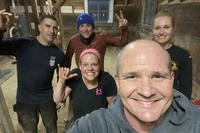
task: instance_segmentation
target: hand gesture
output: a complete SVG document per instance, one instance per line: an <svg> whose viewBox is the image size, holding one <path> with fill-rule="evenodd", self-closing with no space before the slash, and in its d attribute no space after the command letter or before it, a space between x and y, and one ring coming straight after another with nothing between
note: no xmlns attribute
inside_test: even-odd
<svg viewBox="0 0 200 133"><path fill-rule="evenodd" d="M66 101L62 102L58 102L60 103L56 104L56 108L58 112L59 111L65 107L66 105Z"/></svg>
<svg viewBox="0 0 200 133"><path fill-rule="evenodd" d="M120 10L119 14L115 13L115 15L118 21L118 25L120 29L122 26L127 26L128 24L128 20L124 18L122 10Z"/></svg>
<svg viewBox="0 0 200 133"><path fill-rule="evenodd" d="M12 24L13 25L16 20L17 20L18 16L14 16L14 15L10 13L5 11L5 9L1 10L0 11L0 29L5 29L7 25Z"/></svg>
<svg viewBox="0 0 200 133"><path fill-rule="evenodd" d="M59 80L57 80L63 84L65 81L66 80L76 76L78 75L76 73L70 74L70 69L66 67L60 67L59 63L58 65L58 69L59 73L58 72L59 76Z"/></svg>

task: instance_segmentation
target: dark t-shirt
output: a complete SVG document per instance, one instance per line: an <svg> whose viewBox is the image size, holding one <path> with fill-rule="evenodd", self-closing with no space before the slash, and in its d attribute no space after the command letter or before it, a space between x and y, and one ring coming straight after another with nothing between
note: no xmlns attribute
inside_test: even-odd
<svg viewBox="0 0 200 133"><path fill-rule="evenodd" d="M174 45L173 45L168 49L167 50L170 55L172 62L172 69L175 73L174 86L174 88L178 90L187 96L189 100L191 98L192 90L192 59L190 53L186 50L178 46Z"/></svg>
<svg viewBox="0 0 200 133"><path fill-rule="evenodd" d="M94 110L101 108L105 108L109 105L108 104L106 97L113 96L115 96L117 93L117 88L114 80L112 76L107 72L100 71L100 73L98 77L98 87L88 90L88 89L84 83L81 76L80 69L73 70L78 73L78 77L76 77L67 81L67 84L72 90L70 94L70 98L72 99L72 103L74 115L75 120L76 119L84 115L93 111Z"/></svg>
<svg viewBox="0 0 200 133"><path fill-rule="evenodd" d="M53 103L53 96L52 81L54 72L57 67L57 64L62 64L64 59L64 54L54 43L50 46L44 46L38 42L36 38L29 36L31 37L16 38L12 38L4 41L0 41L0 54L3 55L13 55L16 57L17 61L17 79L18 83L17 96L17 102L24 103L33 104L37 104L52 101Z"/></svg>

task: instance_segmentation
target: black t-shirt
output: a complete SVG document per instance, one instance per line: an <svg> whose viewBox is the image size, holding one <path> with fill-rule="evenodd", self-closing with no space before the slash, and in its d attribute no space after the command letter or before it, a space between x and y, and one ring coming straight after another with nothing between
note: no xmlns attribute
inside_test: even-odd
<svg viewBox="0 0 200 133"><path fill-rule="evenodd" d="M174 88L178 90L187 96L189 100L191 98L192 90L192 59L190 53L186 50L178 46L174 45L173 45L168 49L167 50L170 55L172 62L172 70L174 71L175 75L174 84Z"/></svg>
<svg viewBox="0 0 200 133"><path fill-rule="evenodd" d="M67 86L69 86L72 90L70 94L70 98L72 99L73 110L74 114L74 118L76 119L84 115L93 111L94 110L101 108L106 108L108 105L106 97L113 96L115 96L117 93L117 88L114 80L112 76L107 72L100 71L100 73L98 77L98 87L88 90L88 89L84 83L81 76L80 69L76 69L75 72L78 73L78 76L74 78L67 81Z"/></svg>
<svg viewBox="0 0 200 133"><path fill-rule="evenodd" d="M54 43L50 46L44 46L37 41L36 37L28 36L27 37L13 38L8 39L4 41L2 39L0 42L0 54L3 55L13 55L16 57L17 61L17 78L18 84L17 95L17 99L16 101L21 103L36 104L52 101L50 102L53 102L53 90L52 83L53 75L56 68L57 70L57 64L62 64L64 60L64 54Z"/></svg>

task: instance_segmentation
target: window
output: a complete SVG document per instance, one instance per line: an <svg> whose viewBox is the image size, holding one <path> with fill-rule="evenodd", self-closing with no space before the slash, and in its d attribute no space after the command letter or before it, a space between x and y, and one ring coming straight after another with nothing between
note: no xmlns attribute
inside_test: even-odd
<svg viewBox="0 0 200 133"><path fill-rule="evenodd" d="M157 0L145 0L145 4L144 15L144 24L146 24L151 25L152 23L153 18L156 12L157 4Z"/></svg>
<svg viewBox="0 0 200 133"><path fill-rule="evenodd" d="M85 12L90 14L91 15L92 15L95 20L96 23L112 23L113 21L113 10L114 0L85 0L84 5L85 3Z"/></svg>

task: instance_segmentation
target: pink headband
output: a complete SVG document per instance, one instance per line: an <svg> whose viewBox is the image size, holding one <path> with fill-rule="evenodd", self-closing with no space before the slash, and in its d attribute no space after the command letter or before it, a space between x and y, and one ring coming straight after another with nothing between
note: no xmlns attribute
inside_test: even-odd
<svg viewBox="0 0 200 133"><path fill-rule="evenodd" d="M99 60L101 59L100 53L96 50L94 49L86 49L83 51L82 52L80 55L79 59L81 59L83 55L88 54L86 53L90 53L96 55Z"/></svg>

